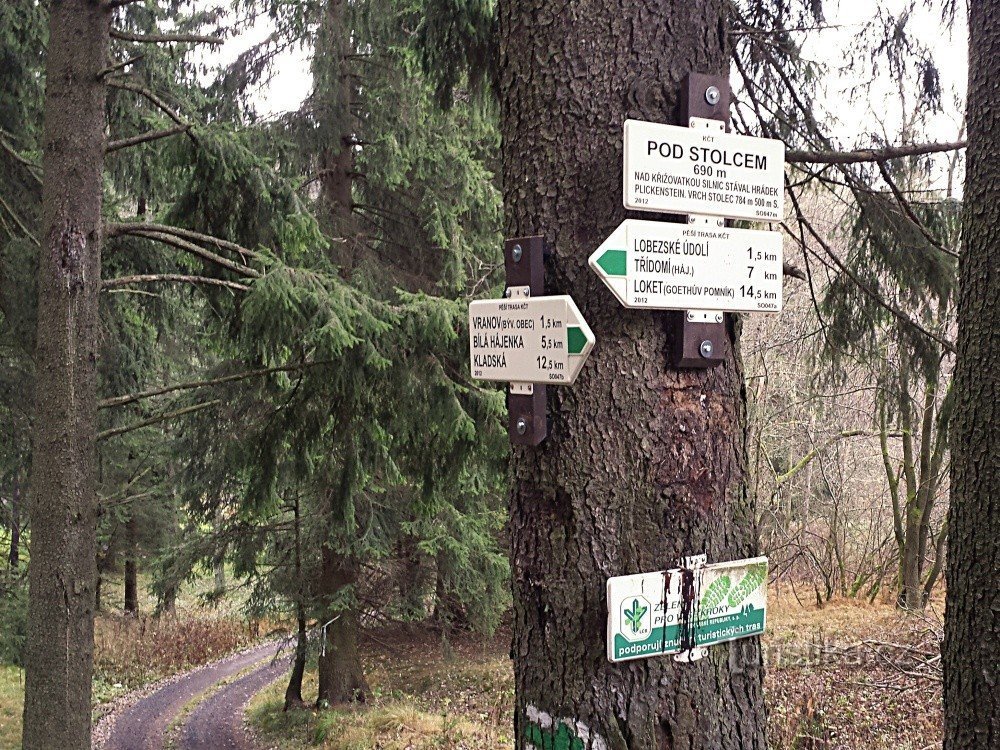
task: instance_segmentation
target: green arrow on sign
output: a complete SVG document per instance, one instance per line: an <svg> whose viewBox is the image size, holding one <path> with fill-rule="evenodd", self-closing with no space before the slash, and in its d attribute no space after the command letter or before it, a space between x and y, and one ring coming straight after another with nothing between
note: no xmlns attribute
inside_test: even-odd
<svg viewBox="0 0 1000 750"><path fill-rule="evenodd" d="M626 276L627 272L627 266L626 251L623 249L608 249L595 261L608 275L615 276Z"/></svg>
<svg viewBox="0 0 1000 750"><path fill-rule="evenodd" d="M579 326L567 326L567 339L568 353L572 355L577 355L582 353L587 346L588 340L586 335Z"/></svg>

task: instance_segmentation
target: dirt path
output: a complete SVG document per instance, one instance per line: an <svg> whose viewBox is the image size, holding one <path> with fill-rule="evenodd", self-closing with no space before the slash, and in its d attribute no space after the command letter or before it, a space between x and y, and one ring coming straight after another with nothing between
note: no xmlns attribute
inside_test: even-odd
<svg viewBox="0 0 1000 750"><path fill-rule="evenodd" d="M274 669L284 670L285 666L284 658L272 668L270 662L277 649L277 645L272 643L227 658L207 665L173 681L140 700L117 716L106 740L100 750L162 750L166 731L187 703L219 682L257 664L264 663L264 667L251 673L249 677ZM228 745L209 744L196 747L228 748ZM240 678L232 687L242 682L244 678Z"/></svg>
<svg viewBox="0 0 1000 750"><path fill-rule="evenodd" d="M182 729L178 746L180 750L254 750L255 745L247 736L244 730L244 709L250 698L265 687L288 672L288 659L283 657L274 662L270 660L232 683L222 688L197 706Z"/></svg>

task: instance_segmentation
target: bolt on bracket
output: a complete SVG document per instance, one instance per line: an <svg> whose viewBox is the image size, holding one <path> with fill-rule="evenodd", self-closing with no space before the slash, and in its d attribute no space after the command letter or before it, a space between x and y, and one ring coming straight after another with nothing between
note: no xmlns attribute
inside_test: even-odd
<svg viewBox="0 0 1000 750"><path fill-rule="evenodd" d="M513 445L538 446L548 434L547 406L547 388L544 384L521 383L510 383L507 396L508 414L508 436ZM506 240L504 244L504 256L507 288L504 296L511 299L536 297L544 295L544 267L543 262L546 251L544 238L540 235Z"/></svg>

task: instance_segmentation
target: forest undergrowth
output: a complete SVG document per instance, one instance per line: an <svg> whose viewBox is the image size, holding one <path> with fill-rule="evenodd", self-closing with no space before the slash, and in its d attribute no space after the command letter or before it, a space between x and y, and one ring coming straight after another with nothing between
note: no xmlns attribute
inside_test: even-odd
<svg viewBox="0 0 1000 750"><path fill-rule="evenodd" d="M764 636L769 740L772 750L926 750L939 747L941 722L938 641L942 598L936 595L925 614L905 614L883 599L872 604L854 599L836 599L819 607L806 599L800 604L788 588L770 593L768 633ZM324 711L282 712L284 681L279 681L253 699L248 714L265 747L280 750L301 750L318 747L324 750L479 750L512 748L513 675L508 657L509 633L500 631L492 639L463 635L446 640L429 631L394 628L366 632L363 645L373 693L365 706ZM310 671L304 685L304 695L314 694L315 672Z"/></svg>

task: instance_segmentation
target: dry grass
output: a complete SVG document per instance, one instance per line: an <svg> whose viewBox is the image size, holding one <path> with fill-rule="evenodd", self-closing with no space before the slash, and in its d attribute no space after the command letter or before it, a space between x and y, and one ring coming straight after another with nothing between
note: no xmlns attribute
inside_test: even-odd
<svg viewBox="0 0 1000 750"><path fill-rule="evenodd" d="M217 659L251 643L256 635L245 621L224 617L153 618L146 616L135 617L103 616L95 622L95 678L114 686L133 688L149 682Z"/></svg>
<svg viewBox="0 0 1000 750"><path fill-rule="evenodd" d="M941 738L941 691L937 680L914 676L917 670L900 658L900 650L879 643L908 645L933 654L943 608L942 594L936 592L926 613L909 614L898 611L890 601L867 602L840 598L818 607L813 604L802 605L787 591L771 591L769 595L769 622L764 641L767 670L765 687L769 710L768 735L773 750L923 750L934 746Z"/></svg>
<svg viewBox="0 0 1000 750"><path fill-rule="evenodd" d="M804 598L801 606L788 591L771 591L768 632L763 639L768 667L765 680L770 748L778 750L924 750L940 740L940 689L933 680L915 679L901 673L873 650L847 648L864 640L916 644L933 649L934 643L926 640L929 624L925 617L902 614L885 600L870 604L849 599L832 601L819 608ZM513 746L511 720L513 693L511 667L506 655L508 638L453 643L450 660L439 642L427 634L409 635L397 632L372 634L366 648L368 674L374 693L366 707L282 714L283 680L260 695L253 704L252 720L272 747L291 750L319 747L325 750L449 748L453 750L508 750ZM315 676L312 672L305 696L314 695ZM935 597L930 611L939 610L940 597Z"/></svg>
<svg viewBox="0 0 1000 750"><path fill-rule="evenodd" d="M18 667L0 666L0 750L13 750L20 747L23 698L23 673Z"/></svg>
<svg viewBox="0 0 1000 750"><path fill-rule="evenodd" d="M513 708L513 681L509 662L504 653L508 635L494 640L464 638L451 642L446 650L431 634L379 634L370 634L371 640L366 666L372 693L366 705L325 710L282 713L284 681L279 681L254 699L250 711L251 722L260 732L266 746L286 750L320 747L324 750L480 750L512 747L510 718ZM309 671L304 682L304 697L315 695L315 671Z"/></svg>

